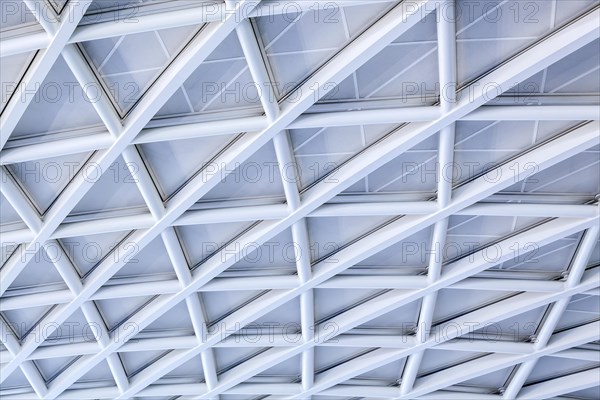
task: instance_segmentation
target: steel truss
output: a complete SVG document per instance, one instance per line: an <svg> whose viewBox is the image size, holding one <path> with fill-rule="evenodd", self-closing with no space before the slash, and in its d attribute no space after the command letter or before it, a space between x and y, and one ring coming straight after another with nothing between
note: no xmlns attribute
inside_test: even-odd
<svg viewBox="0 0 600 400"><path fill-rule="evenodd" d="M2 56L40 49L19 90L25 93L42 81L61 54L82 86L97 79L74 45L78 42L183 25L207 23L206 27L174 61L126 119L121 120L108 102L92 102L106 129L93 135L46 144L5 145L29 103L13 96L2 115L0 142L2 165L93 150L91 161L106 169L120 156L136 165L144 165L134 144L204 136L247 132L217 157L224 174L272 140L281 166L295 162L287 129L296 128L410 122L338 168L336 184L319 182L302 193L297 185L283 180L286 204L198 210L194 204L219 183L222 176L202 171L166 203L162 201L148 170L142 169L137 184L149 211L143 214L72 222L66 217L93 185L78 174L42 219L8 172L2 166L2 192L27 227L3 232L3 240L19 246L0 271L0 293L4 294L34 255L39 244L48 252L58 238L128 230L139 251L160 235L176 273L167 280L105 285L126 263L106 258L83 283L74 265L62 257L54 264L68 288L45 293L18 293L0 298L0 311L52 304L57 304L38 324L59 325L81 308L87 321L101 327L95 342L40 346L43 341L29 333L20 343L3 320L0 382L20 367L38 398L131 398L137 396L182 396L186 398L216 398L221 394L274 395L305 399L313 395L382 398L467 398L476 396L451 388L468 379L511 366L519 366L502 395L476 395L480 398L529 398L552 397L597 385L598 368L522 388L538 358L549 355L578 359L595 359L596 352L575 348L600 339L598 321L555 334L556 325L574 294L597 294L600 269L587 266L598 237L598 205L553 205L542 209L534 204L491 204L482 201L529 175L528 162L544 170L600 143L597 107L548 106L526 107L485 106L496 94L481 89L492 83L504 91L598 38L599 7L544 38L468 86L471 96L429 107L317 113L307 112L329 89L321 83L340 82L446 1L419 0L402 2L337 54L296 90L295 101L269 102L274 96L263 95L261 102L265 115L164 127L147 127L156 113L194 71L231 32L236 32L255 82L269 82L269 72L247 18L265 14L264 4L250 0L230 1L217 5L218 14L208 14L208 5L140 16L141 24L78 24L91 0L70 1L55 24L37 15L34 0L25 1L46 31L2 40ZM439 131L439 156L441 164L453 162L455 122L462 120L511 119L574 119L589 121L494 168L501 178L492 182L481 176L456 189L448 182L439 182L436 201L407 202L331 203L343 190ZM302 250L309 247L305 217L351 215L403 215L312 266L308 257L297 257L297 276L262 278L217 278L241 256L222 250L204 262L201 269L190 270L173 227L203 223L261 220L258 224L235 240L241 243L263 243L290 227L294 241ZM482 250L444 266L432 260L425 276L347 276L342 273L363 260L432 225L434 243L444 243L449 216L462 215L516 215L546 217L550 219L526 231L503 239L494 245L506 251L491 263ZM299 296L301 307L301 342L291 345L280 338L277 344L256 344L269 349L219 375L212 348L237 345L234 339L244 332L206 331L206 318L198 291L241 290L250 287L269 291L224 319L225 326L245 325ZM524 251L526 243L546 244L579 232L584 234L564 281L484 278L478 274L508 259L515 246ZM508 318L544 305L551 308L533 343L490 343L464 339L474 327L452 331L447 328L474 320L483 324ZM435 325L432 317L439 289L518 290L514 296ZM419 299L422 303L417 334L400 341L381 335L348 335L350 329ZM314 322L314 288L379 288L387 291L323 322ZM194 326L194 334L171 338L144 338L132 343L124 326L134 322L140 331L184 300ZM92 300L154 294L156 298L133 316L111 336ZM429 349L475 349L493 354L421 378L417 375L424 350ZM440 83L456 83L455 26L442 18L438 23ZM368 347L374 350L315 376L314 355L315 346ZM408 361L398 387L348 385L353 377L406 357ZM249 383L256 374L302 353L302 376L299 384ZM173 350L132 378L128 378L116 352L153 350ZM202 362L205 384L156 384L168 372L199 355ZM106 359L117 386L108 388L70 389L80 377ZM32 361L67 354L82 356L47 385ZM335 323L339 328L335 339L320 340L325 323ZM16 399L32 398L32 392L4 396ZM284 8L269 8L270 12L283 12ZM43 339L54 333L46 328Z"/></svg>

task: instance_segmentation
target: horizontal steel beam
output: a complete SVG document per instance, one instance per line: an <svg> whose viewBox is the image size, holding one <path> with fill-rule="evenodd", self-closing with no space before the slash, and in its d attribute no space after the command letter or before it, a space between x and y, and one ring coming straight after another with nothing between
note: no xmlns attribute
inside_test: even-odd
<svg viewBox="0 0 600 400"><path fill-rule="evenodd" d="M137 5L128 9L120 6L115 10L97 12L94 6L90 7L90 13L74 31L68 42L73 43L97 40L120 36L172 28L194 25L200 25L212 22L222 22L227 14L225 4L211 3L198 3L194 1L172 1L170 6L164 7L153 5ZM336 0L336 2L317 0L310 2L297 2L289 0L280 0L270 5L262 4L246 13L245 17L257 17L281 14L300 11L305 12L309 10L322 9L334 3L337 7L346 7L365 4L370 0ZM19 27L15 27L11 34L0 40L0 57L2 57L44 49L50 45L51 41L43 32L36 32L19 34ZM393 0L380 0L390 2ZM102 17L104 13L108 18Z"/></svg>
<svg viewBox="0 0 600 400"><path fill-rule="evenodd" d="M433 121L441 116L441 109L436 106L426 106L424 107L405 107L303 114L290 124L289 129L305 129L344 126ZM91 134L84 130L81 135L71 130L68 136L63 139L58 138L46 143L29 143L21 146L18 139L0 152L0 164L3 165L80 153L108 148L112 143L112 139L108 131L102 130ZM224 120L190 123L181 125L145 128L132 143L138 144L236 134L242 132L259 131L266 128L269 123L266 117L258 116ZM533 120L564 120L575 121L600 120L598 106L578 106L565 105L561 106L484 106L461 118L462 121ZM168 119L160 122L167 125ZM348 103L347 108L351 109L352 105Z"/></svg>
<svg viewBox="0 0 600 400"><path fill-rule="evenodd" d="M481 202L459 211L454 215L521 217L556 218L588 218L600 215L596 205L544 204L496 203ZM308 215L312 218L327 217L375 216L424 215L434 212L437 208L437 203L433 201L410 202L396 201L386 201L384 196L380 202L362 202L358 196L356 203L326 203ZM289 213L287 205L268 203L264 205L238 206L187 211L174 222L173 226L200 225L237 222L250 222L262 220L279 220L287 217ZM110 218L111 212L106 212L106 217L101 213L86 216L89 220L62 223L50 237L54 239L92 235L104 233L130 231L134 229L145 229L151 227L154 220L150 212ZM33 233L27 229L5 230L1 231L4 243L17 244L29 242L33 237Z"/></svg>
<svg viewBox="0 0 600 400"><path fill-rule="evenodd" d="M345 276L335 276L315 287L321 289L421 289L427 287L427 277L422 275L417 276L363 275L349 275ZM550 293L562 290L563 282L556 280L543 280L503 278L499 272L498 278L471 277L451 285L447 289L497 291ZM269 290L292 289L299 284L297 276L259 276L257 277L246 277L216 278L200 288L198 292L211 292L220 291L225 292L246 290L251 287L255 290ZM180 285L177 279L151 280L147 282L119 284L117 281L101 288L92 296L90 300L99 300L146 296L177 293ZM7 297L0 298L0 311L67 303L72 300L73 296L68 290L46 290L38 287L39 293L12 295L7 291Z"/></svg>

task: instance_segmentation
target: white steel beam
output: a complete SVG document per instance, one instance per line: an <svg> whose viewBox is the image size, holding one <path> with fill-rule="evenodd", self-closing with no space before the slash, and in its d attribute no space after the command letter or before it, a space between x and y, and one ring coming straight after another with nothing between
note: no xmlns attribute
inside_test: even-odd
<svg viewBox="0 0 600 400"><path fill-rule="evenodd" d="M472 277L456 283L446 288L460 290L509 291L521 291L539 293L547 293L559 291L562 287L563 283L557 280L548 280L548 276L541 276L536 279L524 277L520 280L517 274L503 278L500 273L498 277ZM416 276L368 275L349 275L343 276L337 275L316 286L322 289L422 289L428 285L427 277L420 275ZM157 284L155 280L126 283L116 283L104 286L93 295L89 300L98 300L146 296L153 296L177 293L180 288L177 279L166 279ZM198 292L233 291L243 291L250 287L261 290L291 289L298 285L298 278L294 276L251 277L221 278L214 279L200 288ZM44 291L37 293L13 295L0 299L0 311L67 303L74 298L70 291L66 290Z"/></svg>
<svg viewBox="0 0 600 400"><path fill-rule="evenodd" d="M565 283L565 287L569 288L578 284L585 270L597 244L599 227L594 226L586 231L571 265L568 277ZM540 349L546 346L568 306L571 300L570 296L561 300L553 304L543 324L536 334L536 339L534 345L536 350ZM516 373L512 376L510 382L503 394L503 398L508 399L516 398L537 363L537 359L533 359L518 366Z"/></svg>
<svg viewBox="0 0 600 400"><path fill-rule="evenodd" d="M589 218L598 214L598 209L595 205L557 204L493 203L479 202L456 212L455 215L490 216L556 218ZM387 201L385 194L378 202L362 201L357 197L357 202L331 203L324 204L308 215L313 218L324 217L375 216L424 215L433 212L437 209L437 203L430 201L413 202L401 201ZM285 218L289 212L285 205L267 203L263 205L228 207L187 211L173 222L173 226L199 225L262 220L276 220ZM49 238L54 239L91 235L113 232L124 232L133 229L144 229L152 227L154 219L150 212L119 217L109 215L105 217L100 213L87 220L62 223ZM34 236L33 231L26 229L2 230L3 239L7 243L18 244L30 242Z"/></svg>
<svg viewBox="0 0 600 400"><path fill-rule="evenodd" d="M456 13L456 5L453 0L444 0L438 4L436 21L438 50L438 65L440 80L440 105L444 113L450 112L456 101L457 75L456 30L455 23L457 16L442 15L442 11L447 13L449 9ZM455 135L456 122L442 129L439 134L438 155L438 165L437 170L438 176L437 197L438 207L442 209L450 204L453 184L452 175L446 176L447 167L453 165L454 161ZM443 259L442 249L446 247L446 234L448 227L449 217L434 223L430 249L435 249L429 260L428 269L428 283L433 283L439 279L441 274ZM432 325L437 299L437 292L433 292L422 298L416 333L417 342L421 344L425 339ZM424 353L422 350L409 356L403 368L400 383L400 393L404 394L411 391L418 373Z"/></svg>
<svg viewBox="0 0 600 400"><path fill-rule="evenodd" d="M439 106L425 106L423 107L409 107L311 113L304 113L288 126L288 129L301 129L359 125L433 121L442 114ZM268 128L269 120L264 116L214 121L190 123L172 126L145 128L131 143L138 144L235 134L244 131L257 131ZM598 106L573 106L567 104L559 106L507 106L491 105L483 106L458 120L465 121L481 121L514 120L522 121L543 120L555 121L560 120L578 121L599 120ZM20 145L3 149L0 153L0 161L2 165L55 157L109 148L112 143L110 134L106 131L61 139L46 143ZM347 108L353 107L349 102Z"/></svg>
<svg viewBox="0 0 600 400"><path fill-rule="evenodd" d="M469 334L475 328L471 322L476 321L483 326L487 323L495 322L527 311L564 297L581 292L584 288L596 285L597 274L575 288L568 289L557 295L541 295L521 294L464 315L440 325L424 343L407 349L396 350L378 349L340 365L323 373L313 389L315 393L345 381L353 377L403 358L418 351L434 347L440 343L447 341L459 336ZM499 357L491 363L495 367L504 361L511 365L527 358L538 357L589 342L597 339L600 322L594 322L578 330L576 335L561 336L556 346L548 347L542 352L518 356L510 355L492 355ZM438 375L435 380L429 376L417 381L413 390L405 395L401 395L397 398L412 399L441 387L447 386ZM463 366L461 370L467 375L468 372L477 374L485 368L476 363L473 368L467 369ZM447 373L447 377L453 381L457 375L457 371L449 368L437 374ZM297 395L289 398L300 398L312 392Z"/></svg>
<svg viewBox="0 0 600 400"><path fill-rule="evenodd" d="M387 15L370 28L369 35L363 35L346 47L343 55L335 56L339 61L330 63L315 76L316 82L325 82L340 81L415 23L421 20L420 7L405 7L401 3L395 10ZM197 198L220 180L220 176L208 178L202 173L195 180L202 185L194 185L194 181L179 192L170 202L164 217L150 229L132 234L131 240L135 240L140 249L150 242L152 237L157 235L177 217L193 204ZM315 101L324 94L323 88L315 88L308 82L299 89L302 95L299 101L287 104L281 115L269 129L257 136L250 135L247 145L236 144L232 147L237 150L242 147L245 158L249 156L305 110ZM65 314L95 291L121 267L122 259L117 263L101 263L90 276L90 283L78 298L59 311ZM51 384L49 395L53 396L65 389L75 370L78 374L83 369L90 368L112 351L116 350L122 344L115 341L112 348L107 348L93 357L74 364ZM160 307L163 313L194 291L194 286L200 286L205 282L195 276L195 282L177 294L153 303L139 313L141 319L148 314L155 319L162 314L154 311L152 306ZM137 380L122 397L127 397L150 383L143 373L136 376ZM162 359L167 362L176 356L179 361L187 358L179 357L175 351ZM422 7L428 2L423 0L415 3ZM352 59L342 59L346 54L351 55ZM55 320L67 317L50 316ZM218 270L211 270L210 274L217 274ZM123 151L125 143L118 149ZM7 367L14 368L14 362ZM27 352L23 352L21 357L25 357ZM220 270L227 268L219 265ZM140 324L140 330L145 325Z"/></svg>
<svg viewBox="0 0 600 400"><path fill-rule="evenodd" d="M518 355L492 354L427 376L420 379L415 386L414 390L405 396L399 398L413 398L421 396L443 387L467 380L471 378L512 366L520 362L539 358L545 356L553 355L556 352L597 340L600 336L599 332L600 322L593 322L585 325L555 334L548 346L542 349L538 349L528 354Z"/></svg>
<svg viewBox="0 0 600 400"><path fill-rule="evenodd" d="M97 40L120 36L172 28L218 22L222 22L228 14L225 4L211 3L202 3L171 10L160 9L156 12L147 11L143 4L130 8L136 15L134 16L124 8L120 8L117 13L112 12L107 20L83 24L77 27L69 38L67 43L72 43ZM344 7L368 4L373 0L337 0L334 4L330 1L316 0L310 3L287 0L283 0L268 4L260 4L254 9L249 7L244 14L244 18L249 18L274 16L297 11L303 12L329 7L333 4L338 7ZM10 37L0 40L0 57L2 57L29 52L46 48L51 44L51 40L44 33L35 32L27 34ZM382 0L390 3L395 0ZM177 2L173 2L175 6Z"/></svg>
<svg viewBox="0 0 600 400"><path fill-rule="evenodd" d="M112 146L107 150L96 153L92 161L102 170L106 170L125 149L133 139L194 70L233 30L239 21L242 8L248 5L246 1L239 1L236 7L222 23L207 26L202 33L170 66L128 117L122 130ZM73 208L91 187L93 183L82 174L78 174L49 211L42 227L33 240L25 248L21 257L13 255L0 271L0 293L3 293L33 256L32 252L39 244L45 242ZM54 309L44 318L56 324L65 320L87 300L105 281L90 278L78 296L70 303ZM19 355L9 364L4 366L2 380L8 376L22 360L41 344L38 338L28 336L24 341ZM60 384L60 377L52 383L56 386ZM49 335L53 331L49 329L44 332Z"/></svg>
<svg viewBox="0 0 600 400"><path fill-rule="evenodd" d="M101 171L107 170L148 122L194 70L233 30L240 19L241 10L246 4L245 0L239 2L236 10L228 15L223 23L208 26L167 69L156 83L146 94L128 117L118 137L108 149L96 153L90 161ZM22 252L23 257L11 257L0 273L0 293L3 293L10 284L22 270L32 256L32 250L41 243L45 242L64 219L93 185L90 179L80 172L74 178L48 212L41 230Z"/></svg>

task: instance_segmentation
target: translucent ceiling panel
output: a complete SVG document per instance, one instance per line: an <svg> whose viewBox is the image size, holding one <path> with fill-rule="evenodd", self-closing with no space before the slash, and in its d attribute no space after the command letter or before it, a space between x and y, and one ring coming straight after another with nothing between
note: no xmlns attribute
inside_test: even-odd
<svg viewBox="0 0 600 400"><path fill-rule="evenodd" d="M12 137L39 135L54 132L72 130L91 126L102 125L102 121L95 111L83 88L78 84L77 80L62 57L59 57L40 86L11 136Z"/></svg>
<svg viewBox="0 0 600 400"><path fill-rule="evenodd" d="M593 199L596 194L600 193L600 162L599 158L600 152L597 148L593 148L559 163L551 167L533 174L520 184L513 185L505 190L505 192L537 193L538 194L545 193L559 195L572 195L579 194ZM577 180L572 178L577 176Z"/></svg>
<svg viewBox="0 0 600 400"><path fill-rule="evenodd" d="M147 208L144 200L138 189L136 182L137 178L137 171L144 166L128 166L120 156L113 164L104 170L97 165L93 164L85 167L84 172L89 180L95 182L93 186L86 194L72 211L70 215L113 210L121 210L128 209L143 212Z"/></svg>
<svg viewBox="0 0 600 400"><path fill-rule="evenodd" d="M307 220L310 240L311 258L315 261L334 253L338 251L342 248L370 231L379 227L391 218L387 217L341 217L309 218Z"/></svg>
<svg viewBox="0 0 600 400"><path fill-rule="evenodd" d="M365 182L366 192L377 193L397 193L412 194L425 193L430 196L435 195L437 188L438 163L437 158L438 156L437 151L438 141L437 134L425 140L416 146L405 152L367 176ZM345 192L360 192L360 187L352 187ZM402 134L401 128L396 134Z"/></svg>
<svg viewBox="0 0 600 400"><path fill-rule="evenodd" d="M460 13L457 22L457 33L458 69L459 83L465 83L481 75L560 26L564 22L573 18L589 9L591 3L586 1L560 2L541 0L525 2L500 2L489 0L469 4L469 0L458 0L458 7ZM571 5L558 7L556 3L572 3Z"/></svg>
<svg viewBox="0 0 600 400"><path fill-rule="evenodd" d="M600 303L598 300L597 296L580 294L572 297L556 328L555 332L574 327L591 322L596 321L597 317L600 312Z"/></svg>
<svg viewBox="0 0 600 400"><path fill-rule="evenodd" d="M85 42L80 45L101 78L106 90L111 96L122 117L129 112L169 64L178 54L200 28L194 25L140 33Z"/></svg>
<svg viewBox="0 0 600 400"><path fill-rule="evenodd" d="M142 144L138 148L159 189L161 195L164 201L171 196L204 167L209 163L211 159L234 138L231 134L211 137L152 143Z"/></svg>
<svg viewBox="0 0 600 400"><path fill-rule="evenodd" d="M34 15L29 10L29 9L22 0L0 0L0 8L2 11L2 16L0 19L0 30L2 30L3 34L10 33L10 31L19 28L37 26L41 28L37 22Z"/></svg>
<svg viewBox="0 0 600 400"><path fill-rule="evenodd" d="M266 197L277 197L284 198L284 193L283 186L275 152L272 142L268 142L244 162L234 164L235 168L232 172L231 168L227 171L223 170L223 177L217 185L201 199L204 200L244 199Z"/></svg>
<svg viewBox="0 0 600 400"><path fill-rule="evenodd" d="M461 364L482 356L482 353L469 352L449 350L431 349L426 349L420 365L418 375L422 376L430 374L445 368L447 368Z"/></svg>
<svg viewBox="0 0 600 400"><path fill-rule="evenodd" d="M29 196L39 213L43 215L58 197L68 184L81 169L92 153L81 153L66 156L25 162L21 163L8 165L9 170L24 190Z"/></svg>
<svg viewBox="0 0 600 400"><path fill-rule="evenodd" d="M260 96L264 91L253 81L236 34L232 32L199 67L159 112L157 116L162 116L195 113L206 113L223 110L242 109L257 110L255 114L262 114L262 109L260 103Z"/></svg>
<svg viewBox="0 0 600 400"><path fill-rule="evenodd" d="M525 384L528 385L537 383L578 372L594 368L600 365L599 361L583 360L567 359L559 357L542 357L537 362L534 368L530 374Z"/></svg>
<svg viewBox="0 0 600 400"><path fill-rule="evenodd" d="M15 90L18 86L29 65L33 59L35 52L24 53L0 58L0 80L2 88L1 93L0 112L2 112L10 99Z"/></svg>
<svg viewBox="0 0 600 400"><path fill-rule="evenodd" d="M435 13L430 13L421 21L367 62L354 73L343 81L337 88L324 97L322 101L358 99L392 98L408 104L432 104L436 102L439 95L439 81L436 34L436 18ZM359 11L357 7L351 7L347 9Z"/></svg>
<svg viewBox="0 0 600 400"><path fill-rule="evenodd" d="M393 130L395 125L384 125L352 126L343 127L304 129L295 129L289 130L292 145L300 175L300 184L304 188L327 176L330 181L335 181L335 169L373 143Z"/></svg>
<svg viewBox="0 0 600 400"><path fill-rule="evenodd" d="M451 216L448 225L446 241L442 250L443 261L446 262L460 258L470 254L474 251L483 248L512 234L517 231L527 228L543 220L539 218L519 218L483 216ZM490 263L495 258L490 257Z"/></svg>
<svg viewBox="0 0 600 400"><path fill-rule="evenodd" d="M42 249L36 253L36 254L12 283L9 287L8 291L15 291L20 289L35 288L41 290L45 288L49 289L54 288L66 288L60 275L53 264L56 256L55 249L51 249L50 255Z"/></svg>
<svg viewBox="0 0 600 400"><path fill-rule="evenodd" d="M270 64L278 96L282 97L290 92L347 44L375 21L391 7L389 3L340 7L332 3L333 7L322 9L311 9L304 13L298 13L294 7L288 7L289 12L282 15L258 17L254 20L258 35L262 42L265 53Z"/></svg>
<svg viewBox="0 0 600 400"><path fill-rule="evenodd" d="M112 252L115 247L125 239L129 232L117 232L115 233L107 233L83 236L72 237L60 239L59 241L69 259L77 270L80 276L83 277L90 273L99 263L106 259L111 259L111 257L117 257L117 254ZM122 257L133 259L129 254L123 254ZM132 249L136 245L132 243L128 248Z"/></svg>
<svg viewBox="0 0 600 400"><path fill-rule="evenodd" d="M428 261L426 252L422 249L431 249L431 240L432 226L420 231L404 239L380 252L358 263L359 267L364 270L378 268L382 268L392 274L415 275L424 272Z"/></svg>
<svg viewBox="0 0 600 400"><path fill-rule="evenodd" d="M453 173L454 177L454 184L462 183L489 171L499 166L507 160L524 152L533 146L551 138L557 136L573 127L578 123L569 121L499 121L473 122L461 121L456 124L455 152L454 159L455 165ZM514 191L516 187L521 187L522 183L516 182L508 191ZM495 173L490 172L491 177Z"/></svg>
<svg viewBox="0 0 600 400"><path fill-rule="evenodd" d="M516 103L532 102L534 94L542 93L555 95L566 94L595 94L600 93L600 53L598 50L600 46L600 40L595 40L552 65L546 69L525 80L517 86L507 92L507 95L512 95ZM536 96L536 101L544 102L544 97L538 99Z"/></svg>

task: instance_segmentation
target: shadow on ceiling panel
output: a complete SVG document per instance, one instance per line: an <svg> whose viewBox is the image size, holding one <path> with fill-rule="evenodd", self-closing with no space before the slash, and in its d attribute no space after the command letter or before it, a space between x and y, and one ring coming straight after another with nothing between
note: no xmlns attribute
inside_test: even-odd
<svg viewBox="0 0 600 400"><path fill-rule="evenodd" d="M567 270L578 243L578 237L570 237L560 239L541 247L535 243L531 243L524 248L521 253L515 252L514 256L509 260L504 262L501 266L493 267L496 269L521 271L560 272Z"/></svg>
<svg viewBox="0 0 600 400"><path fill-rule="evenodd" d="M323 322L333 318L340 313L344 312L348 309L369 300L374 296L379 296L381 290L365 289L350 290L340 289L314 289L315 320ZM326 335L331 335L331 330L322 333Z"/></svg>
<svg viewBox="0 0 600 400"><path fill-rule="evenodd" d="M503 320L490 322L484 325L479 324L474 326L474 331L465 335L466 338L476 338L491 341L508 341L519 342L528 341L532 335L536 333L541 322L547 307L543 306Z"/></svg>
<svg viewBox="0 0 600 400"><path fill-rule="evenodd" d="M301 370L302 354L299 354L261 372L260 374L256 375L256 379L265 378L278 378L285 379L289 381L295 381L301 374ZM290 343L293 344L294 342Z"/></svg>
<svg viewBox="0 0 600 400"><path fill-rule="evenodd" d="M12 330L17 340L21 341L33 330L38 329L37 334L40 334L39 328L36 328L38 322L52 310L53 306L39 306L37 307L31 307L12 310L7 310L0 312L0 315L6 322ZM12 333L7 332L10 336Z"/></svg>
<svg viewBox="0 0 600 400"><path fill-rule="evenodd" d="M389 386L397 384L405 365L407 359L403 357L403 359L392 362L378 368L373 369L365 373L358 375L350 380L349 382L343 382L340 384L350 383L353 379L360 380L362 379L386 386Z"/></svg>
<svg viewBox="0 0 600 400"><path fill-rule="evenodd" d="M22 372L20 368L17 368L13 373L6 377L3 383L3 390L9 391L14 389L22 391L33 392L33 390L30 385L28 380Z"/></svg>
<svg viewBox="0 0 600 400"><path fill-rule="evenodd" d="M331 7L320 10L310 10L302 14L298 13L293 7L289 7L291 12L282 15L256 18L255 23L275 81L276 92L280 98L292 92L296 87L325 63L365 29L378 19L390 8L390 4L359 5L341 8L336 6Z"/></svg>
<svg viewBox="0 0 600 400"><path fill-rule="evenodd" d="M36 53L37 52L32 52L8 56L0 58L0 82L2 83L0 108L0 112L4 111L4 109L15 90L18 86L22 78L33 59Z"/></svg>
<svg viewBox="0 0 600 400"><path fill-rule="evenodd" d="M94 384L94 387L109 387L116 386L113 376L106 360L103 360L95 366L74 383L77 384Z"/></svg>
<svg viewBox="0 0 600 400"><path fill-rule="evenodd" d="M421 300L419 299L382 315L372 319L360 325L355 328L357 333L366 330L382 328L388 330L389 334L400 335L409 335L413 334L415 329L418 325L418 321L421 304Z"/></svg>
<svg viewBox="0 0 600 400"><path fill-rule="evenodd" d="M102 125L102 121L94 109L90 101L85 95L89 92L81 87L75 77L62 57L58 57L57 61L52 67L29 104L11 136L16 137L42 135L52 132L64 131L93 126Z"/></svg>
<svg viewBox="0 0 600 400"><path fill-rule="evenodd" d="M191 380L197 383L204 382L204 371L203 371L201 358L200 356L196 356L164 375L164 378L168 379L181 378Z"/></svg>
<svg viewBox="0 0 600 400"><path fill-rule="evenodd" d="M94 300L95 305L99 311L108 329L112 331L130 319L146 305L152 301L153 296L140 296L136 297L131 297L114 299Z"/></svg>
<svg viewBox="0 0 600 400"><path fill-rule="evenodd" d="M428 375L443 369L449 368L469 361L484 354L480 353L450 350L430 349L426 349L419 367L418 376L420 377Z"/></svg>
<svg viewBox="0 0 600 400"><path fill-rule="evenodd" d="M498 389L504 387L510 376L513 367L510 367L499 370L474 378L468 380L460 383L461 386L468 386L480 389L487 389L491 392L497 393Z"/></svg>
<svg viewBox="0 0 600 400"><path fill-rule="evenodd" d="M217 368L217 372L219 375L233 368L246 360L251 358L261 352L263 350L252 347L251 348L237 347L233 347L231 348L213 348Z"/></svg>
<svg viewBox="0 0 600 400"><path fill-rule="evenodd" d="M131 34L122 36L83 42L80 46L102 81L106 90L110 95L116 108L123 118L145 94L153 83L201 28L197 26L185 26L155 31Z"/></svg>
<svg viewBox="0 0 600 400"><path fill-rule="evenodd" d="M42 375L46 383L50 382L63 371L71 365L78 357L56 357L58 358L40 359L34 361L35 365Z"/></svg>

